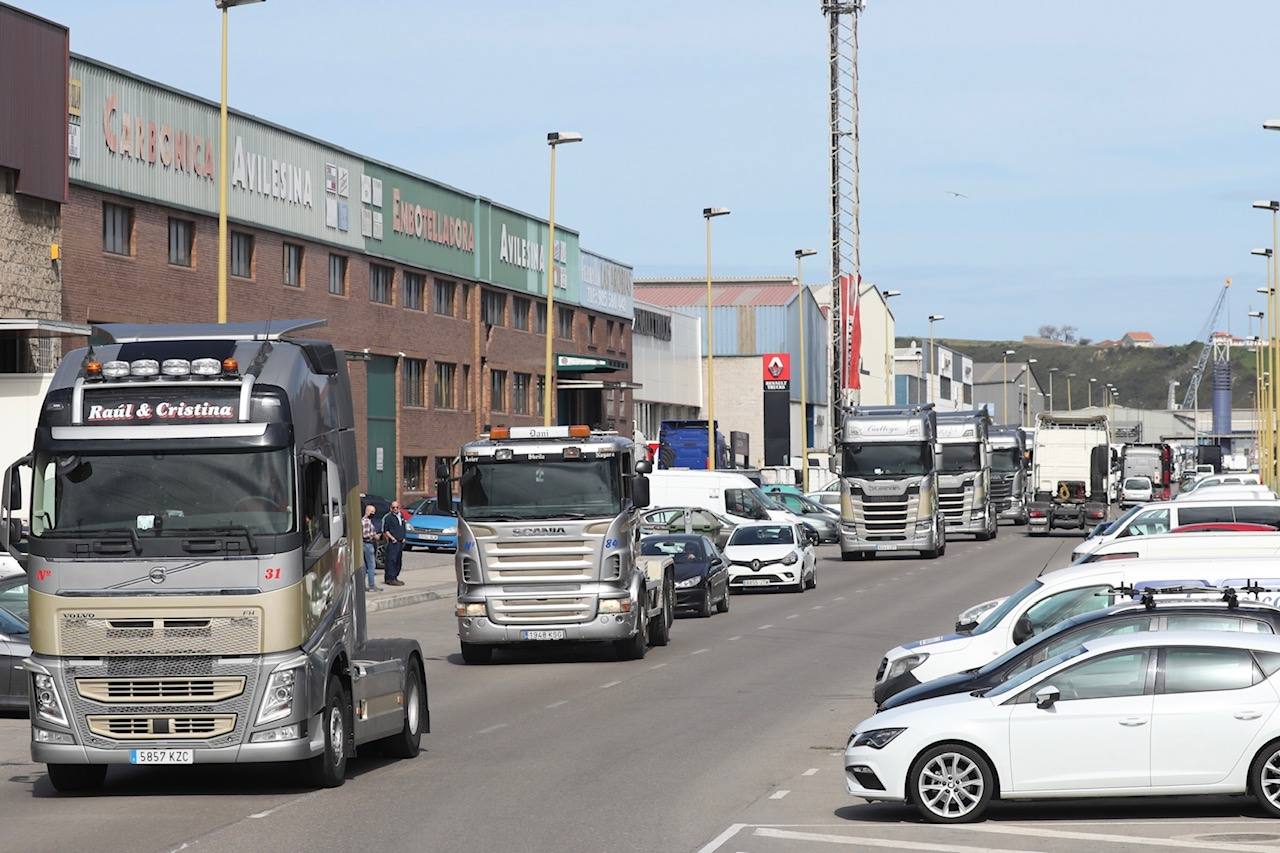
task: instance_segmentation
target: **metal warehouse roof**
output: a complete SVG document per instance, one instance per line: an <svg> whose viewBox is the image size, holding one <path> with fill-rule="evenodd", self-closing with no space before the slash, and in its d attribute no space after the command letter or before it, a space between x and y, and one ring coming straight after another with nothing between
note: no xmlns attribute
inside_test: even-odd
<svg viewBox="0 0 1280 853"><path fill-rule="evenodd" d="M797 297L797 289L794 278L783 276L768 277L730 278L713 279L712 286L713 306L787 306ZM670 307L706 305L706 280L691 277L671 279L634 279L635 297L654 304Z"/></svg>

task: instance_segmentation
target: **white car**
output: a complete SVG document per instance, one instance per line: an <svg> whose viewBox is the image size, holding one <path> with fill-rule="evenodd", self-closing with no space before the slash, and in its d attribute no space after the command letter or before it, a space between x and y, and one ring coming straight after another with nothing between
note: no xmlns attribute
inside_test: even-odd
<svg viewBox="0 0 1280 853"><path fill-rule="evenodd" d="M1125 478L1122 485L1120 504L1123 508L1141 503L1147 503L1151 501L1153 496L1153 488L1151 480L1144 475Z"/></svg>
<svg viewBox="0 0 1280 853"><path fill-rule="evenodd" d="M13 576L24 574L25 570L10 554L0 553L0 580Z"/></svg>
<svg viewBox="0 0 1280 853"><path fill-rule="evenodd" d="M1235 532L1231 531L1197 532L1188 531L1119 539L1105 544L1080 559L1075 565L1122 559L1150 559L1210 557L1280 557L1280 532Z"/></svg>
<svg viewBox="0 0 1280 853"><path fill-rule="evenodd" d="M799 593L816 587L816 557L812 534L796 523L753 522L737 525L723 552L729 563L729 586L733 590L770 587L783 587Z"/></svg>
<svg viewBox="0 0 1280 853"><path fill-rule="evenodd" d="M1236 473L1216 474L1201 477L1179 492L1182 494L1188 494L1204 488L1211 488L1220 486L1243 485L1257 485L1262 484L1259 475L1247 472Z"/></svg>
<svg viewBox="0 0 1280 853"><path fill-rule="evenodd" d="M1179 527L1192 524L1232 522L1266 524L1280 529L1280 503L1273 495L1260 499L1251 496L1239 497L1223 493L1223 499L1161 501L1133 508L1108 524L1103 532L1091 534L1074 548L1071 556L1072 562L1078 562L1104 545L1123 538L1168 533Z"/></svg>
<svg viewBox="0 0 1280 853"><path fill-rule="evenodd" d="M1116 635L1089 640L1028 669L989 691L942 696L888 710L861 723L850 737L845 751L846 791L863 799L912 803L930 823L958 823L981 819L992 798L1015 799L1252 793L1269 816L1280 817L1280 660L1280 636L1239 632L1165 631Z"/></svg>

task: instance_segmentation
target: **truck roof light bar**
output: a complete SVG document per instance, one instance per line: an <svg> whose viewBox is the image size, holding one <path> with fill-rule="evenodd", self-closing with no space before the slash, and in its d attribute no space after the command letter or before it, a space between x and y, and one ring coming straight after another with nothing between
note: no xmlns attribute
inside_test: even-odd
<svg viewBox="0 0 1280 853"><path fill-rule="evenodd" d="M594 432L589 425L577 424L565 426L537 427L522 427L494 426L489 429L488 436L490 440L579 438L583 439L604 433Z"/></svg>

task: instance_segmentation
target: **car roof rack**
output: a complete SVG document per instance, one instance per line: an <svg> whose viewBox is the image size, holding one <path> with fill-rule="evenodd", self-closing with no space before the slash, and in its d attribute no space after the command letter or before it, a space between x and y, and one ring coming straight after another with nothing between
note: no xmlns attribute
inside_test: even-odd
<svg viewBox="0 0 1280 853"><path fill-rule="evenodd" d="M1201 594L1221 594L1221 599L1231 610L1239 606L1239 593L1252 594L1280 591L1280 588L1262 586L1249 579L1244 586L1237 587L1224 586L1178 584L1169 586L1149 586L1137 587L1121 584L1110 588L1108 594L1118 594L1138 599L1145 609L1152 610L1156 607L1156 595Z"/></svg>

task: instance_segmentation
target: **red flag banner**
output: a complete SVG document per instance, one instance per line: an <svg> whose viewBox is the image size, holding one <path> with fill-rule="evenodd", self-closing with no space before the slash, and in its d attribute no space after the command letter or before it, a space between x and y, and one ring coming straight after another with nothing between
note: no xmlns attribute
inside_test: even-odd
<svg viewBox="0 0 1280 853"><path fill-rule="evenodd" d="M843 387L848 390L861 390L860 372L861 331L860 318L860 303L856 281L852 275L840 275L841 299L841 306L844 319L843 339L844 347L844 372Z"/></svg>

